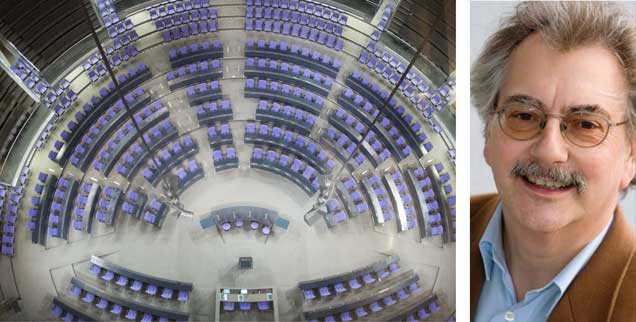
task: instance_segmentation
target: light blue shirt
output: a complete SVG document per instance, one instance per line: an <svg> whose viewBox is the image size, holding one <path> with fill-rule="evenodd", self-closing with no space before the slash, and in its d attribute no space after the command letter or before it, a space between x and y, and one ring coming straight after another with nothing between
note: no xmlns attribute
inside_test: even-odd
<svg viewBox="0 0 636 322"><path fill-rule="evenodd" d="M499 203L480 241L479 246L483 261L485 273L485 278L475 312L474 322L508 322L512 321L525 322L545 322L563 294L576 276L598 248L608 231L613 221L613 216L605 228L578 253L563 269L556 277L540 289L528 291L523 300L517 303L513 283L507 267L503 248L502 231L502 204Z"/></svg>

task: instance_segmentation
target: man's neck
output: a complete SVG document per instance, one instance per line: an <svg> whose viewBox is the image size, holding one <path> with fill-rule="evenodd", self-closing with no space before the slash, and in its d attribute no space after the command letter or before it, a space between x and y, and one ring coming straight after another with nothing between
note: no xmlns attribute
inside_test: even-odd
<svg viewBox="0 0 636 322"><path fill-rule="evenodd" d="M529 231L512 221L508 222L504 220L502 232L504 251L507 265L514 285L517 301L521 301L528 291L541 288L557 276L570 261L593 239L605 228L611 217L612 213L608 213L605 224L592 227L584 227L585 222L576 222L558 231L547 233L543 232Z"/></svg>

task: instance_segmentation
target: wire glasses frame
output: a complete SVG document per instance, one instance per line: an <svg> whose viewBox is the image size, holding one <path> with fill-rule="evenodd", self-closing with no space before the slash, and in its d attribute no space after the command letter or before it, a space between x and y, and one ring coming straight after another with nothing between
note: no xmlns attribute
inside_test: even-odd
<svg viewBox="0 0 636 322"><path fill-rule="evenodd" d="M513 139L523 141L530 140L538 136L545 127L549 116L560 119L560 132L565 139L576 146L584 148L591 148L599 145L605 140L610 130L610 128L626 124L627 120L620 122L611 122L605 115L587 111L576 111L570 112L564 115L559 114L545 113L543 110L533 107L513 105L509 105L496 112L498 116L498 122L500 127L505 134Z"/></svg>

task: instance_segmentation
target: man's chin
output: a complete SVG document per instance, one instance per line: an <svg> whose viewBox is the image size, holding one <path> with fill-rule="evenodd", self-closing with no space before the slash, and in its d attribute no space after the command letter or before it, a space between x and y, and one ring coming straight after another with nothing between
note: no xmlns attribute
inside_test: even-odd
<svg viewBox="0 0 636 322"><path fill-rule="evenodd" d="M546 233L555 232L562 229L573 221L572 211L577 207L571 203L572 199L561 199L539 200L526 196L526 198L514 198L511 203L512 207L508 208L514 213L510 214L515 218L509 218L516 221L522 227L530 231Z"/></svg>
<svg viewBox="0 0 636 322"><path fill-rule="evenodd" d="M523 214L521 218L517 218L522 227L528 231L539 233L551 233L559 231L571 223L570 217L564 213L556 213L552 212L541 213Z"/></svg>

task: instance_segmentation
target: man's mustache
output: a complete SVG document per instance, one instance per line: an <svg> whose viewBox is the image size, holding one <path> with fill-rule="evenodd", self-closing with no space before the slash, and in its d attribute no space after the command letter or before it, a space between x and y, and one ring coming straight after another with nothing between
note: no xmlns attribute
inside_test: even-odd
<svg viewBox="0 0 636 322"><path fill-rule="evenodd" d="M563 186L575 185L579 194L585 191L587 187L587 183L585 177L580 172L568 170L556 167L546 168L535 162L529 161L517 161L511 171L511 175L516 176L534 177L545 178L555 182Z"/></svg>

